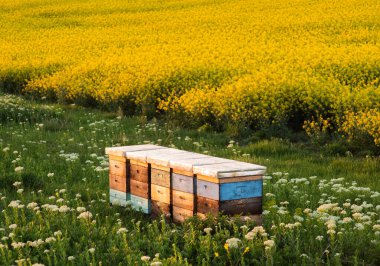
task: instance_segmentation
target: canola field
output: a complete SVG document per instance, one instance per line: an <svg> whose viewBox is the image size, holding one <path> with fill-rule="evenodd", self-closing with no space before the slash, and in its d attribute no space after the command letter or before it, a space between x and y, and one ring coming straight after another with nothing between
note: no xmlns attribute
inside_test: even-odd
<svg viewBox="0 0 380 266"><path fill-rule="evenodd" d="M173 118L188 121L193 126L209 126L216 129L243 128L258 129L275 124L306 131L313 138L332 133L354 139L367 139L380 146L380 2L376 0L311 1L307 0L256 0L183 0L179 1L111 0L106 2L98 0L69 0L59 1L37 0L0 0L0 89L6 92L27 94L37 98L44 97L58 101L108 108L118 108L126 114L142 113L147 115L166 114Z"/></svg>

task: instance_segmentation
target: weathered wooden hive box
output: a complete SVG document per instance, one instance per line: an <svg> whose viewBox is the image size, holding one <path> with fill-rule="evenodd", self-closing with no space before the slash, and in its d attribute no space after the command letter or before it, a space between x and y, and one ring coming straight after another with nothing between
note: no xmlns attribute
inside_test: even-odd
<svg viewBox="0 0 380 266"><path fill-rule="evenodd" d="M262 209L262 177L267 169L263 166L226 159L175 149L152 145L136 145L130 146L106 148L106 152L109 156L110 164L110 202L124 206L131 204L132 208L148 213L171 215L176 222L181 222L196 214L202 218L209 214L216 215L221 212L225 214L261 215Z"/></svg>

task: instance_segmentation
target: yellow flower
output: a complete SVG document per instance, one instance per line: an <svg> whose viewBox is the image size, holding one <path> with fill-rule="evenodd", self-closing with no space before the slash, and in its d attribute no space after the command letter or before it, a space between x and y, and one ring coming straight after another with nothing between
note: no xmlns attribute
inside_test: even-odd
<svg viewBox="0 0 380 266"><path fill-rule="evenodd" d="M244 255L249 252L250 248L249 250L249 247L246 247L243 253L243 255Z"/></svg>

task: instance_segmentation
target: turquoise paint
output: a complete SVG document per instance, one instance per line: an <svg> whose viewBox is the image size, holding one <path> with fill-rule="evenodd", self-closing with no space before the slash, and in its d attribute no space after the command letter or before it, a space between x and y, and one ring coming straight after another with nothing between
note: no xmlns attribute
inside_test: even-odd
<svg viewBox="0 0 380 266"><path fill-rule="evenodd" d="M150 200L137 196L134 195L130 195L131 205L133 209L140 211L144 213L149 214L151 213L151 204Z"/></svg>
<svg viewBox="0 0 380 266"><path fill-rule="evenodd" d="M252 181L248 181L231 183L226 183L220 184L220 201L230 200L243 199L245 198L260 197L262 196L262 180L256 180Z"/></svg>

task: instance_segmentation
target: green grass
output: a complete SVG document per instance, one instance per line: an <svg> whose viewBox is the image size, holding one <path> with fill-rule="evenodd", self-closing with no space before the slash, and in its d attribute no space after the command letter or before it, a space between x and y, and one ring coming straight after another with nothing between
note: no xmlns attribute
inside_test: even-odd
<svg viewBox="0 0 380 266"><path fill-rule="evenodd" d="M148 121L143 117L119 117L115 114L73 106L63 106L27 101L18 97L0 94L0 265L24 264L19 259L26 259L25 264L42 263L46 265L86 264L103 265L150 264L139 259L144 255L150 256L152 261L156 253L161 254L155 260L169 265L202 264L206 265L301 264L380 264L380 235L373 226L380 223L380 185L377 180L380 176L380 159L376 157L333 156L312 146L279 139L259 140L239 146L237 142L246 143L242 138L229 147L231 139L224 133L202 132L177 128L161 121ZM107 158L104 154L104 147L152 143L228 158L260 164L267 166L269 176L264 185L264 227L268 235L261 235L250 241L244 237L254 226L253 222L232 221L226 217L204 221L192 219L182 225L168 223L163 219L152 219L129 208L111 207L108 202L108 183ZM77 207L84 207L94 215L89 221L78 219ZM338 209L316 212L317 207L325 203L337 203ZM226 239L237 237L242 241L236 248L224 246ZM335 233L329 231L325 222L336 219ZM27 242L40 239L46 241L37 247L29 247ZM273 239L276 245L271 249L263 247L266 239ZM10 202L16 200L23 206L19 208L9 207ZM27 207L30 202L38 203L39 209L33 210ZM66 212L64 208L56 212L53 208L67 205L70 210ZM26 243L25 247L15 248L11 243ZM359 210L343 204L348 202L358 205ZM209 235L202 230L210 226L213 230ZM351 217L354 221L343 223L343 217ZM46 244L47 237L55 237L55 241ZM127 228L127 233L116 233L121 228ZM12 184L18 180L23 184L17 187ZM17 224L17 229L8 228L12 224ZM15 171L18 167L24 167L19 172ZM76 258L72 261L67 260L71 256ZM315 239L319 236L323 237L321 241Z"/></svg>

